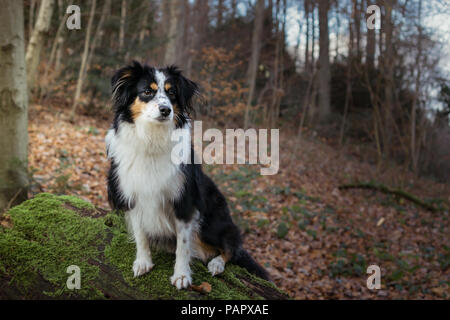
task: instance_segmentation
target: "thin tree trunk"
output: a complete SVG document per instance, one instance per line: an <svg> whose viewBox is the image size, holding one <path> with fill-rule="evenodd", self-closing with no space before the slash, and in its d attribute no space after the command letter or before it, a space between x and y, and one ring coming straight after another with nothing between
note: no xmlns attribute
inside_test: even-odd
<svg viewBox="0 0 450 320"><path fill-rule="evenodd" d="M29 20L28 40L30 40L33 31L34 23L35 10L36 4L36 0L31 0L30 3Z"/></svg>
<svg viewBox="0 0 450 320"><path fill-rule="evenodd" d="M179 8L180 8L178 1L170 1L169 8L169 20L168 41L166 47L164 61L165 65L174 64L177 62L177 46L179 38L179 20L180 12Z"/></svg>
<svg viewBox="0 0 450 320"><path fill-rule="evenodd" d="M352 43L353 39L351 37L349 42L348 49L348 60L347 64L346 85L346 92L343 118L340 130L339 145L342 146L343 144L345 129L348 111L351 100L352 94L352 88L351 75L353 58L351 49L352 47ZM349 19L349 28L350 34L352 34L351 29L352 31L352 21L353 20Z"/></svg>
<svg viewBox="0 0 450 320"><path fill-rule="evenodd" d="M43 77L44 82L43 80L40 84L40 100L46 95L49 84L48 77L49 71L55 60L57 51L58 44L65 26L67 17L69 15L65 14L64 14L61 19L60 24L57 30L56 34L51 50L50 57L46 65Z"/></svg>
<svg viewBox="0 0 450 320"><path fill-rule="evenodd" d="M339 14L340 14L339 9L339 5L337 4L335 15L336 21L336 38L335 55L335 59L333 60L337 61L339 56L339 52L340 34L340 26L341 26Z"/></svg>
<svg viewBox="0 0 450 320"><path fill-rule="evenodd" d="M127 4L126 0L122 0L121 7L121 17L120 21L119 38L119 48L120 52L122 50L124 46L125 32L125 28L127 9Z"/></svg>
<svg viewBox="0 0 450 320"><path fill-rule="evenodd" d="M245 111L244 122L244 128L246 129L249 124L249 111L252 101L254 94L256 83L256 79L260 53L261 47L261 42L263 25L264 17L264 0L257 0L255 13L255 17L253 29L252 42L252 53L248 71L248 79L249 91L248 98Z"/></svg>
<svg viewBox="0 0 450 320"><path fill-rule="evenodd" d="M55 65L54 70L56 74L59 74L59 72L61 68L61 60L63 55L64 45L64 32L61 32L60 36L58 38L57 42L57 46L55 58ZM66 10L64 6L64 4L63 0L58 0L58 5L60 9L60 16L64 14Z"/></svg>
<svg viewBox="0 0 450 320"><path fill-rule="evenodd" d="M312 24L311 31L312 31L311 44L311 51L310 66L312 70L316 67L315 62L315 51L316 31L316 24L315 9L315 5L314 1L311 5Z"/></svg>
<svg viewBox="0 0 450 320"><path fill-rule="evenodd" d="M300 48L302 31L302 27L303 27L301 19L298 19L297 22L299 27L299 31L296 44L294 58L294 65L297 72L297 63L301 53L300 52Z"/></svg>
<svg viewBox="0 0 450 320"><path fill-rule="evenodd" d="M86 75L90 68L93 56L94 56L97 45L100 42L103 30L103 25L108 12L110 11L111 4L111 0L105 0L104 4L103 5L101 14L95 33L91 43L87 60L83 77L83 82L84 82Z"/></svg>
<svg viewBox="0 0 450 320"><path fill-rule="evenodd" d="M411 110L411 122L410 126L411 132L410 155L410 159L413 172L417 174L418 168L418 158L419 153L416 144L416 122L417 102L419 98L420 91L421 77L421 66L420 62L422 55L422 29L421 22L422 2L423 1L419 0L418 11L418 20L417 24L418 30L418 36L417 53L416 58L415 65L417 69L417 74L415 80L415 93L413 99Z"/></svg>
<svg viewBox="0 0 450 320"><path fill-rule="evenodd" d="M385 129L384 144L384 152L386 156L390 156L393 126L392 119L392 114L394 106L393 70L394 68L392 40L393 36L392 14L393 4L394 0L386 0L385 3L386 4L385 11L386 12L385 19L385 50L383 59L385 67L384 66L385 84L385 108L384 113L385 117L384 122Z"/></svg>
<svg viewBox="0 0 450 320"><path fill-rule="evenodd" d="M220 27L223 23L223 18L224 4L224 0L218 0L217 17L217 27Z"/></svg>
<svg viewBox="0 0 450 320"><path fill-rule="evenodd" d="M53 12L54 4L54 0L42 0L39 10L38 16L35 27L30 38L27 49L25 58L26 62L27 70L27 79L28 89L32 90L34 88L35 82L37 75L37 71L40 60L40 56L45 37L49 29L51 22L51 17Z"/></svg>
<svg viewBox="0 0 450 320"><path fill-rule="evenodd" d="M27 122L28 100L24 45L24 22L23 1L16 1L0 0L0 101L0 216L5 208L18 203L26 199L28 182L27 173L27 157L28 139Z"/></svg>
<svg viewBox="0 0 450 320"><path fill-rule="evenodd" d="M329 50L328 18L329 0L319 0L319 13L320 35L319 69L319 121L322 123L326 122L329 120L331 112L330 103L330 77Z"/></svg>
<svg viewBox="0 0 450 320"><path fill-rule="evenodd" d="M355 50L356 52L355 57L359 64L361 61L361 12L360 8L361 4L358 0L353 0L353 18L354 22L355 38L356 41L355 46Z"/></svg>
<svg viewBox="0 0 450 320"><path fill-rule="evenodd" d="M306 32L305 51L305 64L304 68L305 72L308 72L310 68L309 65L309 53L310 33L310 6L309 1L311 0L304 0L304 8L306 19Z"/></svg>
<svg viewBox="0 0 450 320"><path fill-rule="evenodd" d="M279 30L279 22L278 20L280 4L280 0L277 0L276 2L275 24L275 31L276 39L274 57L275 55L274 62L273 77L273 81L272 100L270 105L269 112L268 123L265 125L273 126L275 122L276 114L276 107L278 99L279 83L279 74L280 42L281 38Z"/></svg>
<svg viewBox="0 0 450 320"><path fill-rule="evenodd" d="M232 19L236 18L237 10L237 0L231 0L231 17Z"/></svg>
<svg viewBox="0 0 450 320"><path fill-rule="evenodd" d="M85 71L86 73L86 64L87 62L91 37L92 26L96 8L96 0L92 0L89 19L87 28L86 32L84 48L77 83L76 90L70 116L71 120L73 119L79 100L81 94Z"/></svg>
<svg viewBox="0 0 450 320"><path fill-rule="evenodd" d="M178 50L177 51L177 58L176 60L177 64L181 66L183 70L186 70L187 65L188 61L187 57L190 51L191 45L192 32L189 30L191 22L191 8L188 0L183 0L183 11L180 15L178 24L177 45Z"/></svg>
<svg viewBox="0 0 450 320"><path fill-rule="evenodd" d="M369 70L373 70L374 66L375 56L375 48L376 44L375 33L375 29L367 29L367 33L366 54L366 64L369 69ZM366 0L366 4L367 4L366 8L371 4L371 0Z"/></svg>
<svg viewBox="0 0 450 320"><path fill-rule="evenodd" d="M148 24L148 18L149 14L152 9L152 2L148 0L148 1L145 2L143 9L142 17L139 35L139 45L142 46L144 40L146 35Z"/></svg>

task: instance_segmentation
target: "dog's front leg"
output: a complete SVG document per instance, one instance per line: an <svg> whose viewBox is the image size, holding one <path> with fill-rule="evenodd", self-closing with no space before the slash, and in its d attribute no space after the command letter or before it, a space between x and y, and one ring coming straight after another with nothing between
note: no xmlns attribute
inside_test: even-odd
<svg viewBox="0 0 450 320"><path fill-rule="evenodd" d="M128 214L129 223L130 223L136 245L136 258L133 264L133 271L135 277L142 275L148 272L152 269L154 265L151 258L151 254L149 246L149 241L142 224L142 219L141 215L139 211L132 209Z"/></svg>
<svg viewBox="0 0 450 320"><path fill-rule="evenodd" d="M171 283L179 289L186 288L191 285L192 281L191 275L190 262L192 252L191 248L192 228L192 223L176 219L177 246L176 249L176 260L175 264L174 273L171 278Z"/></svg>

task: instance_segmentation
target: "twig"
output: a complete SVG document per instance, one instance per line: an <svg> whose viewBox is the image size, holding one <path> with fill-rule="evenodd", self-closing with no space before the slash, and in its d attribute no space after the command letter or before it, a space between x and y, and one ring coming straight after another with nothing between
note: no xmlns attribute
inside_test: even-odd
<svg viewBox="0 0 450 320"><path fill-rule="evenodd" d="M357 188L362 189L369 189L379 191L386 194L393 194L397 196L408 200L432 212L438 212L442 209L437 208L430 204L423 201L417 197L413 195L402 190L396 189L392 189L382 184L378 184L367 182L365 183L346 184L338 187L340 190L347 189L353 189Z"/></svg>
<svg viewBox="0 0 450 320"><path fill-rule="evenodd" d="M9 201L7 205L3 211L3 213L5 213L10 209L12 204L18 196L23 190L24 189L20 188Z"/></svg>

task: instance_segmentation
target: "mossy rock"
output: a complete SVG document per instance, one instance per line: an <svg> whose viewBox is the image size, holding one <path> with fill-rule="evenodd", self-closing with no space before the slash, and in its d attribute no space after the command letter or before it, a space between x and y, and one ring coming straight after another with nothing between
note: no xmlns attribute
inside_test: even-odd
<svg viewBox="0 0 450 320"><path fill-rule="evenodd" d="M196 286L203 282L208 282L213 289L208 293L202 293L192 290L178 290L170 284L169 279L173 272L174 255L161 251L153 250L152 254L155 265L151 272L135 279L131 268L135 252L134 244L128 240L123 214L96 209L92 204L71 196L57 196L47 193L43 193L11 209L0 218L0 299L287 299L286 295L269 282L260 279L237 266L228 263L223 274L212 277L204 264L197 260L192 260L193 282ZM67 268L72 265L79 266L81 275L81 289L68 289L66 283L71 274L67 272Z"/></svg>

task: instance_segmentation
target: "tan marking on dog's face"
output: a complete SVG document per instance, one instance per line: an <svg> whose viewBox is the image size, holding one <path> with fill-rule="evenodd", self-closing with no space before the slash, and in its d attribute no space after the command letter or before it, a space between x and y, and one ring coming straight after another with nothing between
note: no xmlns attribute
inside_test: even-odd
<svg viewBox="0 0 450 320"><path fill-rule="evenodd" d="M132 73L131 71L128 71L124 73L121 77L121 79L131 77Z"/></svg>
<svg viewBox="0 0 450 320"><path fill-rule="evenodd" d="M137 121L135 120L142 114L144 109L146 105L147 104L138 98L140 97L137 97L131 106L131 108L130 106L133 121Z"/></svg>
<svg viewBox="0 0 450 320"><path fill-rule="evenodd" d="M167 91L172 87L170 83L165 83L164 87L166 91Z"/></svg>
<svg viewBox="0 0 450 320"><path fill-rule="evenodd" d="M150 84L150 88L154 90L155 91L159 90L158 89L158 85L154 82Z"/></svg>

